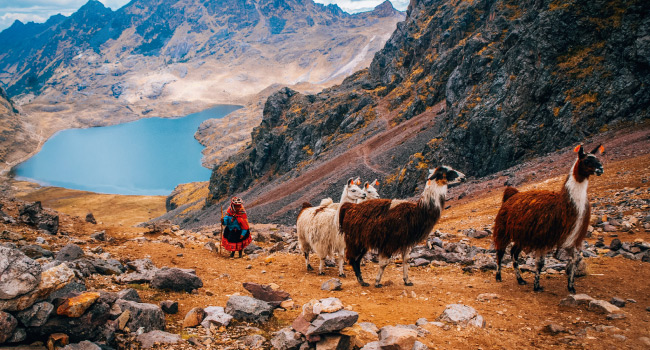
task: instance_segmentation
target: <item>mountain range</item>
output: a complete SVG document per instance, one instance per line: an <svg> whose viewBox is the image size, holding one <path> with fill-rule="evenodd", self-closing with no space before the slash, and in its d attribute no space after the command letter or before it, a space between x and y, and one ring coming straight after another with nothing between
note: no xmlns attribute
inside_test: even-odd
<svg viewBox="0 0 650 350"><path fill-rule="evenodd" d="M197 111L219 103L248 103L250 98L269 86L277 83L293 86L302 91L318 90L337 83L353 72L368 65L375 52L380 49L404 14L394 9L388 0L370 12L350 15L335 5L319 5L310 0L133 0L115 12L95 0L91 0L70 16L54 15L44 23L24 23L17 21L0 34L0 80L29 123L46 136L64 128L108 125L150 116L178 116Z"/></svg>
<svg viewBox="0 0 650 350"><path fill-rule="evenodd" d="M342 83L316 94L305 94L286 88L271 95L264 106L262 123L253 130L251 143L214 169L209 185L207 204L204 210L181 219L189 226L217 222L214 207L234 194L243 196L252 219L293 223L302 202L316 203L325 197L337 198L346 179L358 176L368 180L378 178L382 184L380 195L389 198L410 198L421 191L428 169L441 164L450 165L478 181L527 160L588 140L593 136L630 126L648 127L650 105L650 3L646 1L600 1L578 0L512 1L508 0L440 1L413 0L408 8L406 21L400 23L382 50L376 54L369 68L356 72Z"/></svg>

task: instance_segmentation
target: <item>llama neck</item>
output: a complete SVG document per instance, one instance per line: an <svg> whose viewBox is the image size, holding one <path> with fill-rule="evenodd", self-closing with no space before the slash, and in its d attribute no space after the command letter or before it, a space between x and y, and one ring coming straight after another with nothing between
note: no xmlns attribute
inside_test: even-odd
<svg viewBox="0 0 650 350"><path fill-rule="evenodd" d="M350 202L354 202L354 201L350 199L347 192L348 192L348 186L345 186L340 199L339 203L341 204Z"/></svg>
<svg viewBox="0 0 650 350"><path fill-rule="evenodd" d="M578 160L576 161L572 167L570 172L564 185L564 189L566 192L571 205L573 205L577 214L570 234L562 246L569 247L573 245L580 231L581 225L588 208L588 199L587 195L588 179L577 175Z"/></svg>
<svg viewBox="0 0 650 350"><path fill-rule="evenodd" d="M427 185L421 197L418 202L418 206L426 210L437 209L441 211L444 204L447 192L447 184L439 185L437 182L433 181L431 185Z"/></svg>

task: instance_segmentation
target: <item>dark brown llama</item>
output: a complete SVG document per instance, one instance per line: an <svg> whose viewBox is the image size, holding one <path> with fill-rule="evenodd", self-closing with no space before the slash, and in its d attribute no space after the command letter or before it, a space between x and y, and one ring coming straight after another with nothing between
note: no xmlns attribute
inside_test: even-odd
<svg viewBox="0 0 650 350"><path fill-rule="evenodd" d="M539 291L544 290L539 284L540 273L544 265L544 255L550 250L560 248L567 249L571 258L567 264L568 284L568 292L575 293L574 283L575 269L577 265L579 249L586 234L590 216L590 207L587 195L588 177L594 174L600 176L603 172L603 167L596 154L605 150L600 145L587 155L580 144L575 150L579 154L559 192L536 190L521 192L512 187L507 187L504 192L502 204L495 220L494 230L494 242L497 253L497 264L496 281L501 282L501 262L507 246L510 242L514 243L511 249L514 271L519 284L524 286L526 282L521 276L517 260L521 251L534 253L537 257L534 290Z"/></svg>
<svg viewBox="0 0 650 350"><path fill-rule="evenodd" d="M401 253L403 258L403 276L404 284L408 286L412 285L408 277L408 258L411 248L426 238L440 217L444 204L448 185L464 180L463 174L446 166L440 166L434 170L430 170L428 181L420 199L417 203L401 200L379 199L372 199L358 204L346 203L341 206L339 220L341 231L344 235L346 247L346 258L352 266L359 283L363 286L369 286L363 280L360 269L360 263L366 252L372 249L378 250L379 256L380 268L375 281L375 287L379 288L382 275L391 257L396 253Z"/></svg>

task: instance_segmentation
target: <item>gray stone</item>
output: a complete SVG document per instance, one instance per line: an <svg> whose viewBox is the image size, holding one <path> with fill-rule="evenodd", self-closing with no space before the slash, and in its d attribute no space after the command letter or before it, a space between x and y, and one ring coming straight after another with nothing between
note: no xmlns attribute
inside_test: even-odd
<svg viewBox="0 0 650 350"><path fill-rule="evenodd" d="M98 232L92 233L90 237L95 240L98 241L106 241L106 235L105 231L100 231Z"/></svg>
<svg viewBox="0 0 650 350"><path fill-rule="evenodd" d="M12 337L14 331L18 325L18 321L10 314L4 311L0 311L0 344L4 343Z"/></svg>
<svg viewBox="0 0 650 350"><path fill-rule="evenodd" d="M595 300L593 298L585 294L577 294L573 295L570 295L567 297L561 300L559 304L560 306L564 306L575 307L581 305L588 305L591 301Z"/></svg>
<svg viewBox="0 0 650 350"><path fill-rule="evenodd" d="M266 322L273 314L273 306L266 302L247 296L231 296L228 301L225 309L225 313L229 314L238 320L254 322Z"/></svg>
<svg viewBox="0 0 650 350"><path fill-rule="evenodd" d="M621 249L622 245L621 239L615 238L610 242L609 248L610 246L610 250L617 250ZM607 232L609 232L608 230Z"/></svg>
<svg viewBox="0 0 650 350"><path fill-rule="evenodd" d="M239 338L239 342L240 342L249 349L260 349L264 347L264 343L266 342L266 338L258 334L254 334L256 335L250 335Z"/></svg>
<svg viewBox="0 0 650 350"><path fill-rule="evenodd" d="M307 331L306 335L317 335L339 331L344 328L352 326L357 321L359 316L356 312L345 310L340 310L332 313L322 313L317 316L315 320L312 321Z"/></svg>
<svg viewBox="0 0 650 350"><path fill-rule="evenodd" d="M626 303L626 301L622 299L617 297L613 297L610 302L612 304L618 307L625 307Z"/></svg>
<svg viewBox="0 0 650 350"><path fill-rule="evenodd" d="M50 234L55 235L58 231L59 223L59 219L58 215L51 214L42 209L41 202L37 202L32 203L28 203L20 207L19 212L20 220L25 223L33 226L40 230L43 230Z"/></svg>
<svg viewBox="0 0 650 350"><path fill-rule="evenodd" d="M129 284L149 283L153 279L154 275L158 269L153 263L150 259L138 259L127 263L127 266L131 269L135 270L135 272L120 275L116 280L118 283Z"/></svg>
<svg viewBox="0 0 650 350"><path fill-rule="evenodd" d="M24 328L19 327L15 329L13 334L11 338L7 340L7 343L18 343L23 341L26 339L27 335L25 328Z"/></svg>
<svg viewBox="0 0 650 350"><path fill-rule="evenodd" d="M401 327L391 326L385 326L380 329L379 336L379 348L383 350L412 350L418 334L416 330Z"/></svg>
<svg viewBox="0 0 650 350"><path fill-rule="evenodd" d="M449 304L443 312L438 318L439 321L465 326L468 325L483 327L484 325L484 321L482 317L478 314L474 308L461 304Z"/></svg>
<svg viewBox="0 0 650 350"><path fill-rule="evenodd" d="M41 272L41 266L35 261L29 258L19 250L0 246L0 299L12 299L16 297L27 293L33 290L39 285Z"/></svg>
<svg viewBox="0 0 650 350"><path fill-rule="evenodd" d="M424 344L416 340L413 346L412 350L427 350L430 348Z"/></svg>
<svg viewBox="0 0 650 350"><path fill-rule="evenodd" d="M593 300L589 302L588 310L594 312L604 314L619 313L620 309L614 305L606 301L602 300Z"/></svg>
<svg viewBox="0 0 650 350"><path fill-rule="evenodd" d="M278 307L282 302L290 298L290 294L288 292L277 289L273 289L270 285L263 285L255 283L246 282L243 283L243 287L252 294L254 298L264 301L270 304L274 307Z"/></svg>
<svg viewBox="0 0 650 350"><path fill-rule="evenodd" d="M482 293L477 296L477 301L483 302L496 299L499 299L500 296L498 294L492 293Z"/></svg>
<svg viewBox="0 0 650 350"><path fill-rule="evenodd" d="M91 212L87 214L85 218L85 221L92 224L96 224L97 223L95 218L93 214Z"/></svg>
<svg viewBox="0 0 650 350"><path fill-rule="evenodd" d="M47 302L40 302L33 305L29 308L24 310L17 313L16 316L21 322L24 326L29 327L40 327L45 323L52 313L54 307L51 303Z"/></svg>
<svg viewBox="0 0 650 350"><path fill-rule="evenodd" d="M15 241L19 241L24 239L24 237L22 234L9 231L5 231L7 230L1 232L0 235L0 239L5 240Z"/></svg>
<svg viewBox="0 0 650 350"><path fill-rule="evenodd" d="M94 343L86 340L85 340L75 344L69 344L62 348L64 350L101 350L101 347Z"/></svg>
<svg viewBox="0 0 650 350"><path fill-rule="evenodd" d="M155 343L164 344L177 344L183 341L180 335L176 334L173 334L159 330L156 330L144 333L137 336L137 341L141 343L142 348L148 349L154 346Z"/></svg>
<svg viewBox="0 0 650 350"><path fill-rule="evenodd" d="M167 290L191 292L203 286L203 283L199 277L194 274L188 272L178 268L163 268L156 271L151 282L151 287L158 289L163 289Z"/></svg>
<svg viewBox="0 0 650 350"><path fill-rule="evenodd" d="M201 324L205 329L209 329L211 324L214 324L218 326L228 326L233 318L234 317L226 313L223 307L215 306L211 306L204 309L206 315Z"/></svg>
<svg viewBox="0 0 650 350"><path fill-rule="evenodd" d="M350 337L345 335L337 334L330 334L322 337L321 336L321 340L316 343L316 350L347 350L351 348L350 343Z"/></svg>
<svg viewBox="0 0 650 350"><path fill-rule="evenodd" d="M123 265L118 261L114 259L105 260L103 259L92 259L90 261L93 266L98 273L104 275L118 275L122 274L125 269Z"/></svg>
<svg viewBox="0 0 650 350"><path fill-rule="evenodd" d="M428 320L425 318L419 318L420 319L416 320L415 326L416 324L416 326L420 326L424 325L428 323Z"/></svg>
<svg viewBox="0 0 650 350"><path fill-rule="evenodd" d="M271 343L274 349L281 350L297 350L304 341L299 333L294 332L290 327L281 329L277 332L275 336L271 339Z"/></svg>
<svg viewBox="0 0 650 350"><path fill-rule="evenodd" d="M173 301L169 300L165 300L160 303L161 308L165 314L176 314L178 311L178 302Z"/></svg>
<svg viewBox="0 0 650 350"><path fill-rule="evenodd" d="M47 301L53 303L56 299L65 298L75 293L83 292L87 290L85 284L78 280L71 281L61 288L53 292L48 296Z"/></svg>
<svg viewBox="0 0 650 350"><path fill-rule="evenodd" d="M56 255L56 260L61 261L72 261L80 258L84 256L83 250L78 246L74 244L68 244L61 249Z"/></svg>
<svg viewBox="0 0 650 350"><path fill-rule="evenodd" d="M544 327L544 331L552 335L556 335L560 333L566 332L565 328L560 325L553 323L549 323Z"/></svg>
<svg viewBox="0 0 650 350"><path fill-rule="evenodd" d="M141 299L136 289L131 288L127 288L122 290L117 293L117 299L133 301L137 302L141 302Z"/></svg>
<svg viewBox="0 0 650 350"><path fill-rule="evenodd" d="M422 258L417 258L413 260L413 265L414 267L425 266L430 264L430 261Z"/></svg>
<svg viewBox="0 0 650 350"><path fill-rule="evenodd" d="M613 314L608 314L606 318L609 320L614 320L623 319L627 318L627 315L623 313L611 313Z"/></svg>
<svg viewBox="0 0 650 350"><path fill-rule="evenodd" d="M381 348L379 346L379 341L375 341L373 342L368 343L360 350L381 350Z"/></svg>
<svg viewBox="0 0 650 350"><path fill-rule="evenodd" d="M615 232L619 230L614 226L609 224L605 224L604 226L603 224L603 231L606 232Z"/></svg>
<svg viewBox="0 0 650 350"><path fill-rule="evenodd" d="M165 321L164 315L159 306L153 304L139 303L133 301L123 300L117 300L116 303L121 309L123 311L129 310L131 316L127 324L127 327L132 330L136 330L143 326L145 332L149 332L155 330L160 330L164 329Z"/></svg>
<svg viewBox="0 0 650 350"><path fill-rule="evenodd" d="M35 259L37 259L43 257L52 257L55 255L50 251L49 250L42 248L40 245L34 244L30 245L26 245L19 248L24 254L30 258Z"/></svg>
<svg viewBox="0 0 650 350"><path fill-rule="evenodd" d="M321 284L321 290L330 291L337 291L342 290L342 284L339 278L333 278Z"/></svg>

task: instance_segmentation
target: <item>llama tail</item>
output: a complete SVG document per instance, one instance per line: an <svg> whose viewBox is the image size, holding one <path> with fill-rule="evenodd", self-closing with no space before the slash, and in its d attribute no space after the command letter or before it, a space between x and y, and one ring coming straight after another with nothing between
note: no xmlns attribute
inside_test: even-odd
<svg viewBox="0 0 650 350"><path fill-rule="evenodd" d="M516 188L508 186L505 190L504 190L502 202L505 202L511 197L519 192Z"/></svg>
<svg viewBox="0 0 650 350"><path fill-rule="evenodd" d="M333 204L333 200L330 198L325 198L321 200L320 205L321 206L328 206L332 204Z"/></svg>

